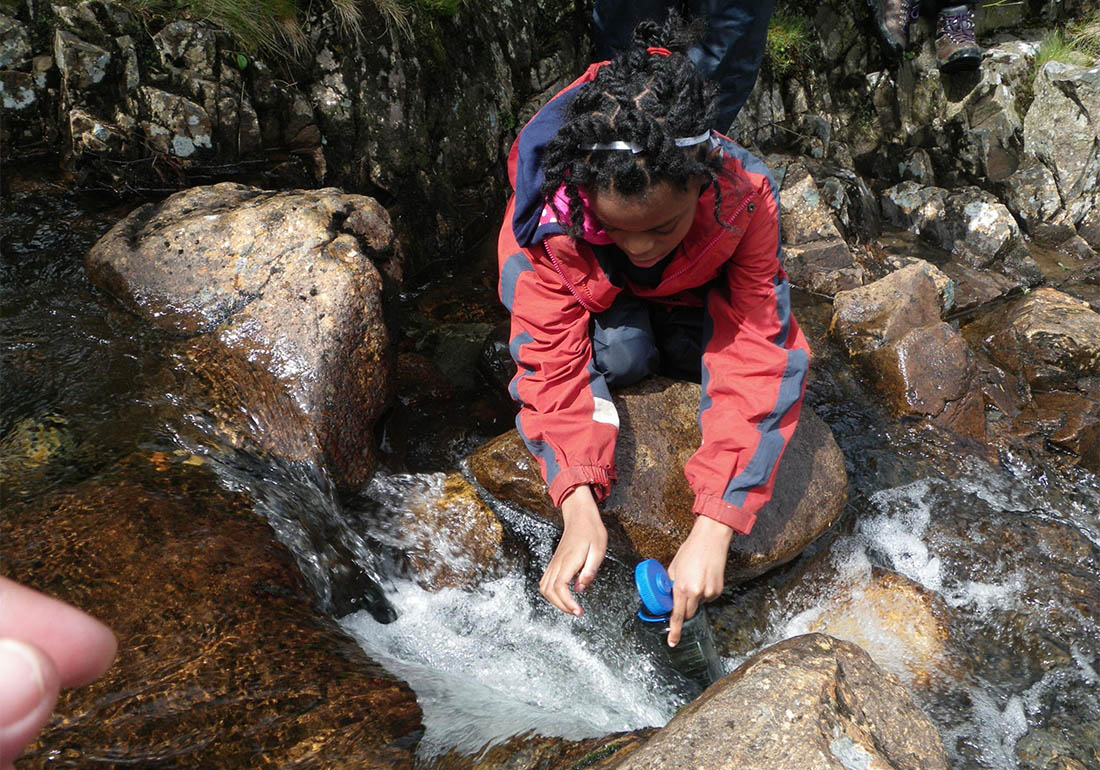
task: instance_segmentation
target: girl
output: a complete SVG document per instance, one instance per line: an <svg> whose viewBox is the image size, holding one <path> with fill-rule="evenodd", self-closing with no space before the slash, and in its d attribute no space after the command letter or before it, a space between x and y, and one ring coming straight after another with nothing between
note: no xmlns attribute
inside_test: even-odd
<svg viewBox="0 0 1100 770"><path fill-rule="evenodd" d="M722 591L728 546L734 533L749 534L760 507L769 499L779 458L797 423L809 359L808 345L789 311L789 286L780 264L778 191L764 164L730 140L709 130L714 116L714 97L683 52L692 39L675 17L662 28L643 22L635 33L636 47L610 62L597 63L543 107L521 131L508 158L513 192L499 238L500 297L512 315L510 349L518 368L509 390L520 406L516 427L538 461L554 504L561 507L565 530L540 583L540 592L562 612L583 615L569 587L581 591L593 582L604 555L608 538L597 507L615 482L614 451L619 420L608 389L657 372L701 381L701 446L684 467L695 498L695 525L670 565L675 603L668 640L676 645L683 620ZM652 47L660 36L668 47Z"/></svg>

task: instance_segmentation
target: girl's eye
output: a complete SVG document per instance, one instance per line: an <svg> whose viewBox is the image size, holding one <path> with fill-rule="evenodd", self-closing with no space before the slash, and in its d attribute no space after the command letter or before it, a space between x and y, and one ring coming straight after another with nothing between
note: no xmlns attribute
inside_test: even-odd
<svg viewBox="0 0 1100 770"><path fill-rule="evenodd" d="M675 231L676 227L671 227L663 229L650 231L655 234L660 235L670 235Z"/></svg>

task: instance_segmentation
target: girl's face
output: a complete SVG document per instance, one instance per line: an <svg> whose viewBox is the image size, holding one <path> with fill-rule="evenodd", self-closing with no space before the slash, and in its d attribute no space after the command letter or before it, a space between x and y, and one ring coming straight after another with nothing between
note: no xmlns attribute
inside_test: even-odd
<svg viewBox="0 0 1100 770"><path fill-rule="evenodd" d="M682 190L664 180L651 186L644 194L624 197L612 190L587 190L590 211L611 240L620 248L634 265L645 268L654 265L676 248L691 228L703 183L689 183L687 190Z"/></svg>

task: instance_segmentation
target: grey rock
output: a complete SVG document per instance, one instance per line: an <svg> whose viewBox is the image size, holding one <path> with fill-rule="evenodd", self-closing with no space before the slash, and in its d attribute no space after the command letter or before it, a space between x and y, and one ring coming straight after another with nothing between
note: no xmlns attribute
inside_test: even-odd
<svg viewBox="0 0 1100 770"><path fill-rule="evenodd" d="M69 131L72 141L73 153L79 155L86 151L98 153L105 153L120 150L124 139L122 132L109 122L98 118L83 109L75 108L69 111Z"/></svg>
<svg viewBox="0 0 1100 770"><path fill-rule="evenodd" d="M111 59L111 53L105 49L82 40L71 33L60 29L55 32L54 45L54 57L61 74L63 88L68 94L70 99L74 98L81 92L97 85L103 81L106 76Z"/></svg>
<svg viewBox="0 0 1100 770"><path fill-rule="evenodd" d="M24 25L17 20L6 15L0 14L0 71L24 67L32 55L30 37Z"/></svg>
<svg viewBox="0 0 1100 770"><path fill-rule="evenodd" d="M919 187L935 187L935 175L932 161L927 151L921 148L912 148L906 152L904 160L898 165L898 173L902 180L916 183Z"/></svg>
<svg viewBox="0 0 1100 770"><path fill-rule="evenodd" d="M1029 234L1034 236L1041 225L1052 221L1062 207L1062 202L1054 176L1048 168L1030 155L1021 167L1004 181L1004 189L1003 200L1011 212L1017 217Z"/></svg>
<svg viewBox="0 0 1100 770"><path fill-rule="evenodd" d="M1034 88L1035 96L1024 120L1024 149L1036 157L1052 172L1061 198L1067 203L1093 193L1100 187L1100 154L1095 150L1100 139L1100 90L1100 65L1088 69L1054 61L1046 63L1036 77ZM1079 222L1086 212L1081 212L1074 220Z"/></svg>
<svg viewBox="0 0 1100 770"><path fill-rule="evenodd" d="M148 140L158 151L184 158L191 157L198 151L211 149L213 128L210 116L203 107L182 96L148 86L141 86L135 96L136 116L140 118Z"/></svg>
<svg viewBox="0 0 1100 770"><path fill-rule="evenodd" d="M36 84L33 75L29 73L6 70L1 70L0 75L0 98L4 109L18 112L29 108L37 103Z"/></svg>
<svg viewBox="0 0 1100 770"><path fill-rule="evenodd" d="M170 22L154 36L156 48L163 66L169 70L176 72L181 83L191 80L216 80L215 66L217 59L217 42L214 30L204 25L189 21L181 21Z"/></svg>
<svg viewBox="0 0 1100 770"><path fill-rule="evenodd" d="M680 711L660 732L614 767L618 770L681 769L740 770L747 767L756 770L852 770L856 768L883 770L947 770L948 764L942 742L932 722L916 707L899 678L880 669L859 646L819 634L811 634L786 640L753 656L733 673L713 684L703 695Z"/></svg>

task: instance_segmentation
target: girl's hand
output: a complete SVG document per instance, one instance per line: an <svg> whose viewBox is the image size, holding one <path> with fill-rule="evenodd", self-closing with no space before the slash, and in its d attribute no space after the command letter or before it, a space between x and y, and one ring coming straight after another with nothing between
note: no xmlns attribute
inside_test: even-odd
<svg viewBox="0 0 1100 770"><path fill-rule="evenodd" d="M668 637L668 646L676 646L680 639L683 622L695 615L701 601L709 601L721 595L724 585L724 572L729 546L733 533L732 528L706 516L697 515L692 529L669 566L668 573L673 582L673 594L674 604Z"/></svg>
<svg viewBox="0 0 1100 770"><path fill-rule="evenodd" d="M539 583L540 593L552 604L564 612L579 617L583 615L583 610L573 597L569 584L576 575L574 590L581 592L593 582L606 551L607 534L590 487L584 484L574 489L562 500L562 512L564 523L564 531L552 558Z"/></svg>

